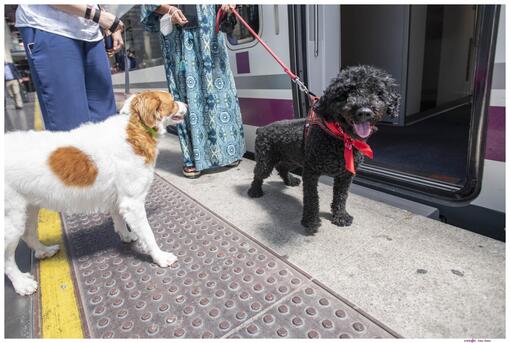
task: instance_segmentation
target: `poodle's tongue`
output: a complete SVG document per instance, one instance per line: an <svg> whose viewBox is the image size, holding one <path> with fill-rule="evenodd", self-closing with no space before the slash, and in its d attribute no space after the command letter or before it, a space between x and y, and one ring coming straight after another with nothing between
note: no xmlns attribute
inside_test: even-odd
<svg viewBox="0 0 510 343"><path fill-rule="evenodd" d="M368 137L370 134L372 130L372 128L369 122L363 122L361 123L355 123L353 124L356 132L359 137L364 138Z"/></svg>

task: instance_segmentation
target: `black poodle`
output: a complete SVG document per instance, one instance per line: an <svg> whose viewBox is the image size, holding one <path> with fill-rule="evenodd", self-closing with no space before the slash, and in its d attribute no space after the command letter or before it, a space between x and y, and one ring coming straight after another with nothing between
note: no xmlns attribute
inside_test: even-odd
<svg viewBox="0 0 510 343"><path fill-rule="evenodd" d="M400 97L396 82L388 73L374 67L361 65L347 68L341 71L325 91L323 96L312 106L317 119L308 125L305 119L279 121L258 129L255 143L256 163L254 171L254 179L248 192L250 197L261 197L263 180L269 176L275 167L287 186L298 186L301 181L288 172L297 167L303 167L302 175L304 192L302 224L306 229L306 234L314 234L320 225L319 213L318 180L322 174L334 177L333 200L331 206L334 224L340 226L350 226L354 218L347 213L345 206L348 194L348 190L356 170L364 158L360 150L365 151L366 139L376 131L375 124L385 116L398 116ZM340 137L336 137L326 129L335 127L349 136L346 140ZM350 148L352 153L349 161Z"/></svg>

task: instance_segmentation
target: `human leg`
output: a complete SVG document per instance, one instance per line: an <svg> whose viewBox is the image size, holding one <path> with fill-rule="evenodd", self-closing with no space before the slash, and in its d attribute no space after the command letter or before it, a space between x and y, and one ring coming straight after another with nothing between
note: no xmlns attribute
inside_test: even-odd
<svg viewBox="0 0 510 343"><path fill-rule="evenodd" d="M101 121L116 113L116 107L112 83L109 61L108 61L103 41L97 42L84 42L85 50L85 77L86 93L90 115L90 120L96 122Z"/></svg>
<svg viewBox="0 0 510 343"><path fill-rule="evenodd" d="M23 99L22 99L20 86L18 80L13 80L16 81L12 84L13 94L14 92L14 97L16 108L20 109L23 108Z"/></svg>
<svg viewBox="0 0 510 343"><path fill-rule="evenodd" d="M189 116L186 116L183 122L176 125L177 132L181 149L183 162L183 173L186 177L193 178L198 177L201 173L196 170L194 160L194 150L191 140L190 125L197 120L197 116L195 106L191 104L187 96L186 80L185 76L185 70L181 67L186 65L184 59L183 48L184 32L176 32L166 37L162 36L160 38L168 89L174 96L175 100L185 102L189 107Z"/></svg>
<svg viewBox="0 0 510 343"><path fill-rule="evenodd" d="M73 129L81 124L90 120L84 77L83 54L83 42L29 27L21 27L20 32L23 39L32 77L37 93L40 106L46 129L53 131Z"/></svg>

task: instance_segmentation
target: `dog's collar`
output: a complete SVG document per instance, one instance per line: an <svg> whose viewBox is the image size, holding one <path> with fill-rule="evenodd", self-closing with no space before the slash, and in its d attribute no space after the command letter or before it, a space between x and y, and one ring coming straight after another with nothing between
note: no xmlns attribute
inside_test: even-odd
<svg viewBox="0 0 510 343"><path fill-rule="evenodd" d="M146 124L140 116L139 117L140 122L146 131L153 139L157 139L159 135L158 131L154 128L151 127Z"/></svg>
<svg viewBox="0 0 510 343"><path fill-rule="evenodd" d="M337 139L341 139L344 144L344 157L346 169L354 175L356 174L355 170L354 161L353 148L355 148L364 155L372 159L373 157L373 152L369 145L365 141L354 139L344 131L338 123L329 122L317 116L313 108L315 104L319 99L319 97L313 97L311 106L307 118L304 131L305 137L305 145L307 140L309 130L311 125L317 125L327 133Z"/></svg>

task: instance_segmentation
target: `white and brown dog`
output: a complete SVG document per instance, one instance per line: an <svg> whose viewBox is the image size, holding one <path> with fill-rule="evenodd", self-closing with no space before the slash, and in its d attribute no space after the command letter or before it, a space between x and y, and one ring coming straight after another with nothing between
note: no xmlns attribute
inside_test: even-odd
<svg viewBox="0 0 510 343"><path fill-rule="evenodd" d="M37 215L40 208L69 213L109 212L112 216L115 230L125 243L139 239L146 251L159 266L168 267L177 260L176 256L159 248L147 219L144 203L153 179L155 161L158 153L157 140L158 134L166 132L166 125L182 121L187 110L185 104L173 100L172 95L166 92L148 91L129 97L118 115L113 116L100 123L86 124L68 132L14 132L5 134L5 272L11 281L17 293L24 295L32 294L37 288L37 283L29 273L21 273L15 261L15 251L21 237L34 252L37 258L46 258L54 255L59 250L59 245L45 246L37 239ZM127 230L126 222L132 231Z"/></svg>

